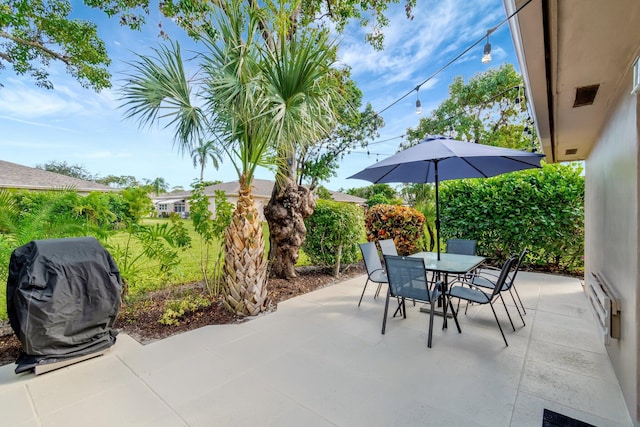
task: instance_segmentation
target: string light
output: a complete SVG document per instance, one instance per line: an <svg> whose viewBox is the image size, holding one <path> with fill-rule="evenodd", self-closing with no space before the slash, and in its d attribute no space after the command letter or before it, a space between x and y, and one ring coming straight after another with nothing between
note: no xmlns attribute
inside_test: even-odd
<svg viewBox="0 0 640 427"><path fill-rule="evenodd" d="M416 114L420 115L422 113L422 109L421 102L419 98L419 91L420 87L418 85L416 88Z"/></svg>
<svg viewBox="0 0 640 427"><path fill-rule="evenodd" d="M457 61L468 52L483 41L486 37L488 43L488 36L507 22L524 8L532 2L532 0L528 0L510 15L500 22L499 24L487 31L488 32L471 45L426 79L411 90L387 106L376 113L378 116L407 97L412 93L419 90L421 86L428 82L450 66ZM417 106L419 100L416 100L416 108Z"/></svg>
<svg viewBox="0 0 640 427"><path fill-rule="evenodd" d="M487 31L486 36L486 43L484 46L483 56L481 62L484 64L491 62L492 57L491 56L491 45L489 39L490 34L494 32L497 28L498 27L495 27Z"/></svg>

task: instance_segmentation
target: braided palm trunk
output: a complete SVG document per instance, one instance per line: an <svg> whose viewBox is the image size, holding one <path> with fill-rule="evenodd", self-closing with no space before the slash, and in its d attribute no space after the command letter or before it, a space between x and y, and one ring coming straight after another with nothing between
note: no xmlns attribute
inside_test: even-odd
<svg viewBox="0 0 640 427"><path fill-rule="evenodd" d="M230 224L225 232L225 296L224 303L227 309L240 315L253 316L266 309L267 290L267 262L265 258L265 251L262 227L258 212L255 206L250 183L243 177L240 181L239 199Z"/></svg>

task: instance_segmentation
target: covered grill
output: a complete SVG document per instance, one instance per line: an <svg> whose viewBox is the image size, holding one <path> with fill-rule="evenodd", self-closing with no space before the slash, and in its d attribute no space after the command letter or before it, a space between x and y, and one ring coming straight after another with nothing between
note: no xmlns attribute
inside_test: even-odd
<svg viewBox="0 0 640 427"><path fill-rule="evenodd" d="M33 241L14 250L11 256L7 286L7 308L10 324L22 344L22 353L17 360L16 373L35 370L38 366L63 362L72 363L108 349L115 343L117 332L112 328L121 304L121 280L119 271L109 252L93 237L82 237Z"/></svg>

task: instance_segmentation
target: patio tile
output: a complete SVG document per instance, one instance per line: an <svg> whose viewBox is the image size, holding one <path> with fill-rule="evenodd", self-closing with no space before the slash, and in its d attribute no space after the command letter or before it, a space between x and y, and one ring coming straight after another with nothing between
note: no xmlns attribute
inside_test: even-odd
<svg viewBox="0 0 640 427"><path fill-rule="evenodd" d="M632 427L632 424L628 417L619 421L603 418L592 413L581 411L574 408L562 405L554 401L548 400L526 393L521 392L518 397L511 422L511 426L526 427L540 427L542 422L544 408L599 427Z"/></svg>
<svg viewBox="0 0 640 427"><path fill-rule="evenodd" d="M165 401L172 406L178 405L207 393L244 372L251 367L240 361L226 355L215 352L201 352L185 359L181 359L165 365L160 369L152 371L143 380Z"/></svg>
<svg viewBox="0 0 640 427"><path fill-rule="evenodd" d="M189 363L197 354L207 354L212 349L220 349L231 342L256 333L253 329L244 325L217 325L205 327L188 333L181 334L149 344L135 352L124 354L120 356L126 365L140 376L147 376L154 372L160 371L165 366L182 362Z"/></svg>
<svg viewBox="0 0 640 427"><path fill-rule="evenodd" d="M147 387L135 378L122 383L117 387L109 389L101 393L92 395L67 406L58 406L58 410L42 415L40 419L43 427L104 426L136 426L145 424L155 425L161 421L166 425L183 426L187 425Z"/></svg>
<svg viewBox="0 0 640 427"><path fill-rule="evenodd" d="M587 320L577 317L538 310L536 314L536 321L532 328L532 333L531 337L534 339L572 347L584 350L605 353L603 339L599 334L593 317Z"/></svg>
<svg viewBox="0 0 640 427"><path fill-rule="evenodd" d="M35 422L35 414L29 399L26 387L22 386L0 391L0 415L3 425L10 426L19 425L31 422Z"/></svg>
<svg viewBox="0 0 640 427"><path fill-rule="evenodd" d="M627 420L628 414L618 383L575 373L543 363L528 360L525 366L521 386L522 391L550 401L620 423Z"/></svg>
<svg viewBox="0 0 640 427"><path fill-rule="evenodd" d="M298 425L308 427L334 427L337 425L330 422L320 415L300 405L297 404L286 410L272 421L264 425L276 427L287 426L293 426Z"/></svg>
<svg viewBox="0 0 640 427"><path fill-rule="evenodd" d="M544 363L552 366L579 374L608 381L615 382L616 380L615 372L607 355L603 353L583 350L572 347L533 339L531 343L529 351L527 355L527 359L535 362Z"/></svg>
<svg viewBox="0 0 640 427"><path fill-rule="evenodd" d="M176 409L190 426L236 426L267 425L273 423L281 416L296 406L295 402L288 397L283 395L256 376L250 374L243 376L237 380L221 385L198 397L176 405Z"/></svg>
<svg viewBox="0 0 640 427"><path fill-rule="evenodd" d="M27 386L37 413L41 415L53 412L95 395L101 394L108 390L118 387L136 377L128 368L115 357L108 357L102 356L36 377Z"/></svg>

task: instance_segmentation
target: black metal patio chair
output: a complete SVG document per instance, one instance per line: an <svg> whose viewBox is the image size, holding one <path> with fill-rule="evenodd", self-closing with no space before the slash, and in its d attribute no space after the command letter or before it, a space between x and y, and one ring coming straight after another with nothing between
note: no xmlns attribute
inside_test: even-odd
<svg viewBox="0 0 640 427"><path fill-rule="evenodd" d="M359 307L367 287L369 281L379 284L378 285L374 298L376 298L379 294L382 284L388 283L387 275L383 267L376 247L375 242L369 242L367 243L360 243L360 248L367 273L367 278L358 305Z"/></svg>
<svg viewBox="0 0 640 427"><path fill-rule="evenodd" d="M470 281L464 279L456 281L459 285L453 286L448 290L449 303L453 312L454 319L459 332L461 331L456 312L450 301L451 297L482 305L489 304L494 316L506 346L509 346L493 305L495 301L501 297L501 292L503 291L505 283L514 264L517 260L517 256L511 256L504 264L491 292L485 292L479 287L475 285ZM515 330L510 314L507 309L507 315L514 330Z"/></svg>
<svg viewBox="0 0 640 427"><path fill-rule="evenodd" d="M508 291L517 310L523 324L526 325L523 317L526 313L524 306L515 286L515 280L522 262L528 251L528 249L524 249L521 254L517 257L517 261L514 265L503 287L502 291ZM489 289L493 289L499 276L498 270L492 267L487 266L478 271L476 275L470 281L476 286Z"/></svg>
<svg viewBox="0 0 640 427"><path fill-rule="evenodd" d="M406 317L406 308L405 299L417 300L431 304L428 328L427 346L431 348L433 325L434 311L433 307L435 302L441 294L442 285L440 281L432 284L427 280L425 267L423 258L415 258L402 256L384 255L385 262L389 284L385 305L382 328L382 334L385 334L386 325L389 301L391 297L398 298L400 303L399 309L405 319ZM397 309L394 316L398 311Z"/></svg>
<svg viewBox="0 0 640 427"><path fill-rule="evenodd" d="M392 255L397 256L398 254L397 249L395 245L395 243L393 239L385 239L383 240L379 240L378 243L380 247L381 251L383 255Z"/></svg>

